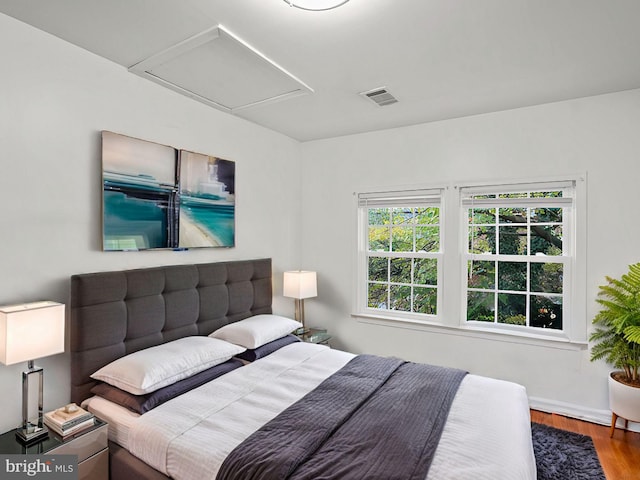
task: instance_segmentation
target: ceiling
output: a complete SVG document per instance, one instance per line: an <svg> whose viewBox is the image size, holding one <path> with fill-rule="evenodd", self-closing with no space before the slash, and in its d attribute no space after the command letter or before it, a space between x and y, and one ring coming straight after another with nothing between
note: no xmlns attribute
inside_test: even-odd
<svg viewBox="0 0 640 480"><path fill-rule="evenodd" d="M282 84L287 92L301 83L301 92L245 108L231 109L231 113L301 141L313 140L503 110L640 87L640 0L352 0L335 10L312 12L291 7L282 0L0 0L0 11L128 68L147 64L173 48L220 25L274 63L269 73L254 72L233 54L229 66L220 69L217 59L209 61L207 48L194 55L194 64L179 62L170 74L188 83L189 79L213 93L229 94L234 99L242 92L252 99L263 90L272 96L278 96L278 74L286 75ZM384 85L399 102L381 107L359 94Z"/></svg>

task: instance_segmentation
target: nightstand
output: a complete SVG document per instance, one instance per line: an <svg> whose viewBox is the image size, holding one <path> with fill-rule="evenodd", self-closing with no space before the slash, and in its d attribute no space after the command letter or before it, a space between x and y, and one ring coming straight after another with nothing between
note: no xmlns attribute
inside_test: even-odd
<svg viewBox="0 0 640 480"><path fill-rule="evenodd" d="M95 425L63 439L50 431L47 438L26 445L22 444L15 436L15 429L0 435L0 453L4 454L65 455L78 455L78 480L109 480L108 435L108 424L96 417Z"/></svg>
<svg viewBox="0 0 640 480"><path fill-rule="evenodd" d="M304 333L300 334L295 334L304 342L320 344L329 346L329 342L332 337L327 333L326 329L316 328L308 328Z"/></svg>

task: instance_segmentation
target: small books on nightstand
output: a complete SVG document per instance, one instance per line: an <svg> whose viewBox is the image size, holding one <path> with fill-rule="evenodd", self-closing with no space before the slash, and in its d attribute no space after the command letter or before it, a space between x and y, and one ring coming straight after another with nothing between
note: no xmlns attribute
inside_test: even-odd
<svg viewBox="0 0 640 480"><path fill-rule="evenodd" d="M44 422L47 427L54 432L64 437L94 425L94 415L91 413L74 404L70 404L64 407L44 414Z"/></svg>

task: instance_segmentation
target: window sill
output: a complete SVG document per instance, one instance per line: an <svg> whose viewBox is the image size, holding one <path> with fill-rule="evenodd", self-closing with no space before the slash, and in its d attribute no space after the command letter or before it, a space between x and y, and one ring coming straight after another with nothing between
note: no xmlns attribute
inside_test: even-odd
<svg viewBox="0 0 640 480"><path fill-rule="evenodd" d="M447 325L431 321L419 320L407 318L398 318L366 313L352 313L351 316L362 323L429 332L466 337L478 338L486 340L529 345L575 351L588 349L588 342L572 340L565 337L555 337L523 333L514 331L489 329L472 326L468 327Z"/></svg>

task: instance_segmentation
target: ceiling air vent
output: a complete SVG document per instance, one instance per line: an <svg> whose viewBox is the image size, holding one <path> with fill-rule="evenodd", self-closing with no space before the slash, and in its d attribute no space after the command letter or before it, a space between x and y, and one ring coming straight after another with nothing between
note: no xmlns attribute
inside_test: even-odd
<svg viewBox="0 0 640 480"><path fill-rule="evenodd" d="M359 93L368 98L374 102L379 106L384 106L393 104L399 101L388 91L386 87L379 87L366 92Z"/></svg>

